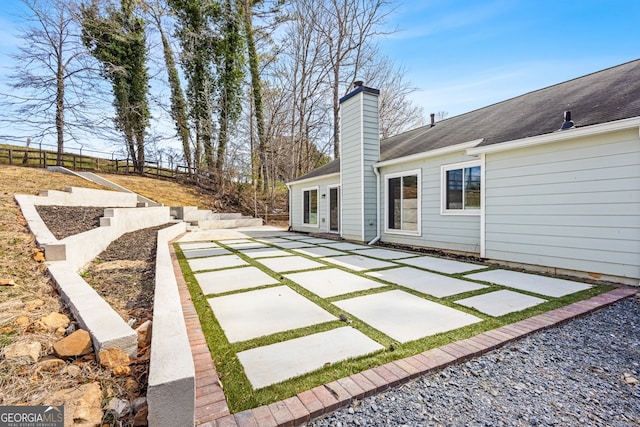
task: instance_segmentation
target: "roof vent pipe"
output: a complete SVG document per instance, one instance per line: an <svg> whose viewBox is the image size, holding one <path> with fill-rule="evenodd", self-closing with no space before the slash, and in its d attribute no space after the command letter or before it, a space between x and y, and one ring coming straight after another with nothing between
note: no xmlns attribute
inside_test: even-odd
<svg viewBox="0 0 640 427"><path fill-rule="evenodd" d="M574 123L571 119L571 111L565 111L564 114L564 121L560 129L558 130L565 130L570 129L575 127Z"/></svg>
<svg viewBox="0 0 640 427"><path fill-rule="evenodd" d="M431 113L430 116L430 127L434 127L435 125L435 113Z"/></svg>

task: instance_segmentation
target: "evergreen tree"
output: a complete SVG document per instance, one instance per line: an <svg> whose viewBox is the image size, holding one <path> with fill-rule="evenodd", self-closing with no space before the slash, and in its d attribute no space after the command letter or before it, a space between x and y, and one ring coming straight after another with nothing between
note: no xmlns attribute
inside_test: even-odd
<svg viewBox="0 0 640 427"><path fill-rule="evenodd" d="M149 123L150 116L147 97L149 82L148 71L145 64L146 56L146 39L143 19L135 16L134 9L136 4L136 0L122 0L119 9L110 4L103 15L99 9L98 3L94 0L90 5L82 6L83 30L83 40L93 56L102 63L104 77L111 81L114 97L114 105L116 112L115 125L124 135L128 150L136 172L142 174L145 160L144 146L145 130Z"/></svg>

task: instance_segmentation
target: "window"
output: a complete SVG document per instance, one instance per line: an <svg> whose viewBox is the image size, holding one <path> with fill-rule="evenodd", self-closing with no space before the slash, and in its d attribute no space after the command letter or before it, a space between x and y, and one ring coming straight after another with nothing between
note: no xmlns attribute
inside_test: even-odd
<svg viewBox="0 0 640 427"><path fill-rule="evenodd" d="M460 165L443 166L443 173L443 213L478 213L481 206L481 166L476 162Z"/></svg>
<svg viewBox="0 0 640 427"><path fill-rule="evenodd" d="M318 226L318 188L312 189L303 189L303 225L311 225Z"/></svg>
<svg viewBox="0 0 640 427"><path fill-rule="evenodd" d="M421 216L420 211L420 170L401 174L394 174L385 176L386 182L386 231L394 231L405 232L411 234L420 234L420 220Z"/></svg>

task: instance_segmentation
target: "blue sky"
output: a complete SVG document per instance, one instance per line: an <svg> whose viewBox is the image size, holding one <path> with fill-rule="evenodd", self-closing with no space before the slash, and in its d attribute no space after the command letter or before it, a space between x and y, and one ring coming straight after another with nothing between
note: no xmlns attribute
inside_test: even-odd
<svg viewBox="0 0 640 427"><path fill-rule="evenodd" d="M426 118L430 112L446 111L450 117L528 92L632 60L640 58L640 0L628 0L422 0L418 1L400 1L396 10L388 19L389 26L399 30L382 41L381 51L406 69L406 78L421 90L412 95L412 100L423 107ZM16 35L19 24L14 16L22 6L20 0L2 0L0 6L0 75L5 73L10 61L8 54L19 41Z"/></svg>
<svg viewBox="0 0 640 427"><path fill-rule="evenodd" d="M432 112L445 111L453 116L541 88L626 62L640 58L640 1L636 0L504 0L484 1L462 0L403 1L388 22L400 30L383 41L382 51L404 66L409 80L422 90L412 96L415 102L424 107L426 116Z"/></svg>

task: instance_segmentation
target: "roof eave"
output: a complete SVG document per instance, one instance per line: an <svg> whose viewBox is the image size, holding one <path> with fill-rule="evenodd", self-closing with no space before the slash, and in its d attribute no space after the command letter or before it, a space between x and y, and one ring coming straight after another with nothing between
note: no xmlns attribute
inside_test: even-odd
<svg viewBox="0 0 640 427"><path fill-rule="evenodd" d="M339 177L340 177L340 172L333 172L335 173L331 173L323 175L316 176L304 179L299 180L291 181L285 184L288 187L295 184L296 185L329 178L334 176Z"/></svg>
<svg viewBox="0 0 640 427"><path fill-rule="evenodd" d="M404 163L448 154L460 151L464 151L475 147L483 141L483 137L475 140L427 151L401 157L378 162L373 165L377 168L388 166Z"/></svg>
<svg viewBox="0 0 640 427"><path fill-rule="evenodd" d="M467 149L467 154L472 155L476 155L492 153L511 150L569 140L587 136L591 136L639 127L638 128L640 137L640 117L634 117L610 122L565 130L537 136L524 138L480 147L475 147Z"/></svg>

